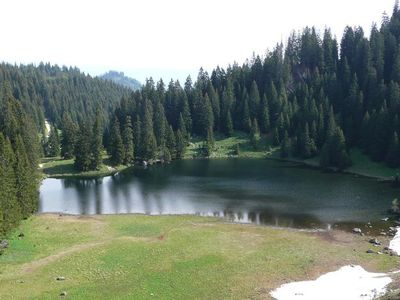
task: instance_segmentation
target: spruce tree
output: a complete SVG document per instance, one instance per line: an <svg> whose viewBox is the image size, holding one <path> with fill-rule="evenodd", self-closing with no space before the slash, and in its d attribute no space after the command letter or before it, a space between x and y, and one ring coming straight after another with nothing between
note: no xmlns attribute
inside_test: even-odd
<svg viewBox="0 0 400 300"><path fill-rule="evenodd" d="M269 112L268 101L265 95L264 95L262 100L261 107L260 120L261 132L265 133L269 133L268 132L270 128L270 121Z"/></svg>
<svg viewBox="0 0 400 300"><path fill-rule="evenodd" d="M123 163L125 159L125 151L123 142L121 134L120 121L119 123L118 117L115 116L112 125L110 133L111 134L110 141L111 139L110 145L111 147L110 152L111 156L111 160L114 165L119 165Z"/></svg>
<svg viewBox="0 0 400 300"><path fill-rule="evenodd" d="M154 132L158 147L163 147L165 143L165 127L166 123L165 114L164 108L160 101L155 105L154 120Z"/></svg>
<svg viewBox="0 0 400 300"><path fill-rule="evenodd" d="M254 117L252 124L252 126L250 132L250 142L254 150L257 150L260 138L260 135L257 121Z"/></svg>
<svg viewBox="0 0 400 300"><path fill-rule="evenodd" d="M48 139L46 145L46 156L51 157L55 157L60 156L61 151L60 146L60 139L58 133L58 131L53 124L52 126L51 124L50 129L51 127Z"/></svg>
<svg viewBox="0 0 400 300"><path fill-rule="evenodd" d="M176 146L175 135L171 125L167 127L166 136L166 148L168 149L171 156L171 158L175 158Z"/></svg>
<svg viewBox="0 0 400 300"><path fill-rule="evenodd" d="M124 159L123 163L126 165L129 165L133 163L134 159L134 148L133 131L132 124L130 116L127 116L123 127L122 136L124 148Z"/></svg>
<svg viewBox="0 0 400 300"><path fill-rule="evenodd" d="M141 157L142 149L142 134L141 130L142 128L142 124L139 116L137 115L135 124L134 125L134 131L133 129L134 138L133 136L134 142L134 150L135 158L139 158Z"/></svg>
<svg viewBox="0 0 400 300"><path fill-rule="evenodd" d="M290 140L288 136L288 135L287 131L285 131L283 140L282 141L280 149L280 157L283 158L287 158L289 156L291 147Z"/></svg>
<svg viewBox="0 0 400 300"><path fill-rule="evenodd" d="M76 139L77 133L77 129L75 124L68 113L64 113L62 120L62 128L61 149L61 154L64 159L69 159L73 158Z"/></svg>
<svg viewBox="0 0 400 300"><path fill-rule="evenodd" d="M91 170L92 160L91 146L92 136L92 132L91 127L87 121L81 124L75 145L75 156L74 167L79 171L85 172Z"/></svg>
<svg viewBox="0 0 400 300"><path fill-rule="evenodd" d="M141 157L145 160L149 160L154 158L155 156L157 146L155 137L153 129L153 124L152 119L149 108L150 107L146 106L145 111L144 118L143 120L141 134L142 134L141 141L141 148L142 146Z"/></svg>
<svg viewBox="0 0 400 300"><path fill-rule="evenodd" d="M250 132L251 127L251 123L249 107L247 97L245 97L243 105L243 110L242 123L242 127L243 131L248 132Z"/></svg>
<svg viewBox="0 0 400 300"><path fill-rule="evenodd" d="M102 128L101 123L101 119L99 109L96 113L95 121L94 122L92 131L91 150L91 170L98 170L102 164L103 136Z"/></svg>
<svg viewBox="0 0 400 300"><path fill-rule="evenodd" d="M186 144L183 136L180 130L178 129L175 136L176 138L176 158L178 159L182 159L184 156L186 148Z"/></svg>
<svg viewBox="0 0 400 300"><path fill-rule="evenodd" d="M7 232L16 226L21 218L21 209L17 200L16 180L14 168L15 160L15 156L13 152L11 144L8 138L5 138L3 134L0 131L0 204L2 212L2 226L0 236L4 236L6 232Z"/></svg>
<svg viewBox="0 0 400 300"><path fill-rule="evenodd" d="M37 182L32 173L24 144L21 137L19 135L16 142L15 151L15 158L14 165L16 185L16 196L22 217L26 218L36 210L37 206Z"/></svg>
<svg viewBox="0 0 400 300"><path fill-rule="evenodd" d="M231 114L229 110L228 110L226 118L225 132L226 136L231 137L233 134L233 124Z"/></svg>

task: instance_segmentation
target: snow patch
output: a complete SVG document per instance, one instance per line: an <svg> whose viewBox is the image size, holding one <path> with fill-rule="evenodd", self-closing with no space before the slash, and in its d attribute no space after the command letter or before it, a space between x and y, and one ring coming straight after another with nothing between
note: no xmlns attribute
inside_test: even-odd
<svg viewBox="0 0 400 300"><path fill-rule="evenodd" d="M395 228L397 229L396 234L392 240L391 240L389 245L389 249L396 253L398 255L400 255L400 227Z"/></svg>
<svg viewBox="0 0 400 300"><path fill-rule="evenodd" d="M270 293L272 297L278 300L318 300L322 299L327 300L335 300L340 299L353 300L370 300L385 294L387 285L392 281L388 274L380 273L369 273L360 266L349 265L343 267L336 271L325 274L313 281L308 281L296 282L285 284Z"/></svg>

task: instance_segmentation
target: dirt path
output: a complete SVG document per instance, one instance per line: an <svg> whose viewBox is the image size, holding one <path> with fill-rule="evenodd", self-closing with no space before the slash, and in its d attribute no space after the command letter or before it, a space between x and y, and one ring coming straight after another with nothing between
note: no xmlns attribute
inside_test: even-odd
<svg viewBox="0 0 400 300"><path fill-rule="evenodd" d="M123 236L106 240L88 243L76 245L73 246L57 253L22 265L21 272L26 274L34 272L40 268L61 259L66 256L103 245L119 240L127 240L136 242L139 241L143 241L147 242L152 241L156 241L158 238L147 238L139 237Z"/></svg>

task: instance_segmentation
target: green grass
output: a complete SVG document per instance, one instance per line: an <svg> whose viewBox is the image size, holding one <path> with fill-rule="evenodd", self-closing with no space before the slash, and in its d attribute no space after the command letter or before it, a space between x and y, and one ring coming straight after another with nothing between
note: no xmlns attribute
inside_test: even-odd
<svg viewBox="0 0 400 300"><path fill-rule="evenodd" d="M353 162L353 166L352 166L345 171L362 175L375 177L385 179L393 178L396 174L400 172L398 168L391 168L382 163L375 162L371 160L368 156L364 154L358 149L353 149L350 151L350 155Z"/></svg>
<svg viewBox="0 0 400 300"><path fill-rule="evenodd" d="M234 156L234 150L239 143L240 153L238 157L249 158L265 158L267 154L271 149L269 139L264 136L260 138L259 144L256 150L254 148L250 143L248 136L248 134L241 132L235 132L234 136L227 138L222 135L215 135L215 143L214 150L209 158L225 158L229 157ZM203 140L198 138L194 138L192 142L188 148L185 154L185 158L195 158L201 156L201 151Z"/></svg>
<svg viewBox="0 0 400 300"><path fill-rule="evenodd" d="M310 279L328 271L336 270L340 266L352 263L362 265L372 271L387 271L399 265L399 258L386 255L371 255L364 253L370 246L364 237L338 232L324 233L311 233L254 226L225 223L219 219L190 216L159 216L125 215L82 217L47 215L39 215L25 221L10 239L10 246L0 258L0 299L56 299L62 290L72 299L264 299L269 297L269 291L287 281ZM64 276L66 281L57 281L56 276ZM17 238L19 232L24 232L25 238ZM333 238L328 238L330 234L338 234Z"/></svg>
<svg viewBox="0 0 400 300"><path fill-rule="evenodd" d="M235 132L234 136L227 138L221 135L217 135L215 139L215 146L210 158L226 158L234 156L234 157L251 158L263 158L276 159L296 162L319 168L319 156L308 159L304 159L293 157L291 156L285 159L281 159L279 148L272 145L271 138L270 136L262 136L256 151L249 141L248 134L241 132ZM367 156L358 149L352 148L350 154L353 164L350 168L346 169L345 172L382 179L392 179L400 170L388 167L383 163L374 162ZM200 157L203 140L195 138L189 146L185 155L185 158L193 158ZM240 146L240 154L237 156L234 155L234 150L238 143Z"/></svg>
<svg viewBox="0 0 400 300"><path fill-rule="evenodd" d="M90 171L86 172L81 172L77 171L74 167L74 159L64 160L61 157L47 158L42 159L41 168L46 177L61 178L70 177L89 178L98 177L102 177L110 175L128 168L128 166L121 165L112 167L108 156L104 156L103 163L99 170Z"/></svg>

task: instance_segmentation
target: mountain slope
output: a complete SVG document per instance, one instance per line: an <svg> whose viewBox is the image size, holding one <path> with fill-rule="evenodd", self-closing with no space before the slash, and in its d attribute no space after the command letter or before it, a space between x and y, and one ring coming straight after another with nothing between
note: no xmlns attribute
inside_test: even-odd
<svg viewBox="0 0 400 300"><path fill-rule="evenodd" d="M122 72L112 71L110 71L100 76L99 77L106 80L109 80L115 83L131 89L136 90L140 89L141 85L141 84L138 80L131 78L127 76Z"/></svg>

